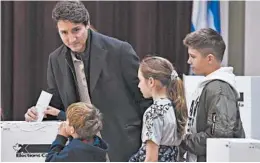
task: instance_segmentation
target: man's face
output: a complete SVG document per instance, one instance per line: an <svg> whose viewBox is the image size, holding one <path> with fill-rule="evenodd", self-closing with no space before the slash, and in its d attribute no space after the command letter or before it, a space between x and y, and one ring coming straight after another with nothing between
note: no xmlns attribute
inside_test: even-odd
<svg viewBox="0 0 260 163"><path fill-rule="evenodd" d="M192 71L197 75L205 75L203 76L207 75L207 70L209 65L208 62L208 58L207 56L203 56L200 52L195 49L193 49L189 47L188 50L189 55L189 59L188 59L187 63L191 65Z"/></svg>
<svg viewBox="0 0 260 163"><path fill-rule="evenodd" d="M68 47L74 52L78 52L79 53L84 51L86 47L86 41L88 37L88 30L89 26L88 25L86 26L82 23L76 24L66 20L59 20L57 24L57 29L58 27L59 34L64 44Z"/></svg>

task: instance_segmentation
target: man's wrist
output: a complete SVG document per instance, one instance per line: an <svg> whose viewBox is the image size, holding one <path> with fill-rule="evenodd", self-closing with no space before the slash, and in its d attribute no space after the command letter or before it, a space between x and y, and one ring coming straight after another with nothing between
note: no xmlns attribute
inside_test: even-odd
<svg viewBox="0 0 260 163"><path fill-rule="evenodd" d="M57 109L56 112L56 116L58 116L60 112L61 111Z"/></svg>

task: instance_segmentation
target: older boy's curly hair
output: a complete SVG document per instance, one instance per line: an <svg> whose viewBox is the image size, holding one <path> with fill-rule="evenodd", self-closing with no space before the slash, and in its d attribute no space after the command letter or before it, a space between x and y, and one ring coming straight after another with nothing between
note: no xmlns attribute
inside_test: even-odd
<svg viewBox="0 0 260 163"><path fill-rule="evenodd" d="M102 128L103 127L102 122L102 115L98 109L93 106L93 105L81 102L77 102L79 103L74 103L69 106L66 112L67 119L69 122L69 126L73 126L80 139L84 139L87 140L91 138L97 134Z"/></svg>
<svg viewBox="0 0 260 163"><path fill-rule="evenodd" d="M67 20L76 24L81 23L82 23L85 25L89 24L90 20L88 11L85 7L83 3L79 1L58 1L52 12L52 19L56 22L58 22L60 20Z"/></svg>

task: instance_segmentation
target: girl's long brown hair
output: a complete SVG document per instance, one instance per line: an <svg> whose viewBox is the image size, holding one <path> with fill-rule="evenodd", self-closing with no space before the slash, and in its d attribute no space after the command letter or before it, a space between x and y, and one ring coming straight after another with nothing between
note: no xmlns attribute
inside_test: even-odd
<svg viewBox="0 0 260 163"><path fill-rule="evenodd" d="M181 136L185 133L185 129L187 118L187 108L185 94L184 86L182 81L179 77L175 76L172 76L172 74L175 70L171 62L164 58L155 56L148 56L150 57L145 57L142 61L140 65L140 70L142 73L145 79L149 79L151 77L156 80L160 81L161 85L160 86L168 87L167 88L167 93L168 97L173 103L175 107L175 112L177 124L177 131L179 136Z"/></svg>

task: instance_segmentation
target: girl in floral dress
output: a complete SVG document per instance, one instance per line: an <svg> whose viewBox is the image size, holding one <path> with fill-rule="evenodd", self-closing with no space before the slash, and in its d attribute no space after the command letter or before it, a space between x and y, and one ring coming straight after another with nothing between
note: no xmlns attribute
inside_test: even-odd
<svg viewBox="0 0 260 163"><path fill-rule="evenodd" d="M153 56L144 58L140 65L138 72L139 83L138 87L139 87L142 93L145 98L153 98L153 103L146 111L143 116L142 140L142 144L140 148L137 153L132 156L129 161L134 162L154 161L159 162L172 162L176 161L178 152L177 148L181 141L184 133L186 124L187 116L187 110L185 98L184 93L184 89L183 84L177 73L171 63L166 59L159 57Z"/></svg>

